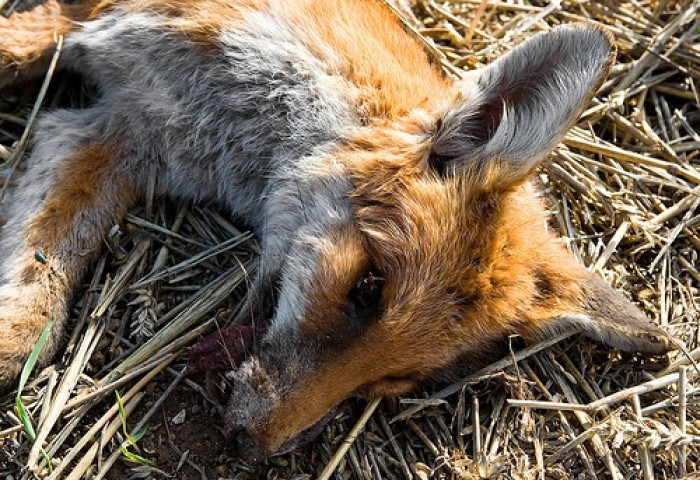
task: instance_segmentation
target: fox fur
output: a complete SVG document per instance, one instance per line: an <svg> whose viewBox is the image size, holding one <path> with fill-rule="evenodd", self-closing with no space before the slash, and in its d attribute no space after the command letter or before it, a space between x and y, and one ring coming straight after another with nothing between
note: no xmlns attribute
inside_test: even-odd
<svg viewBox="0 0 700 480"><path fill-rule="evenodd" d="M265 324L265 334L256 352L226 375L233 383L225 420L226 431L244 458L253 460L292 449L315 433L334 406L350 395L370 396L404 394L421 381L456 364L480 366L491 347L514 333L532 341L569 326L583 327L590 336L626 350L660 353L673 347L667 336L626 299L577 263L548 225L547 209L532 179L532 172L572 125L605 79L616 55L613 39L605 29L589 25L565 26L539 34L490 65L455 79L444 75L381 0L85 0L70 5L52 1L0 20L0 88L43 74L60 35L66 38L58 68L77 72L98 86L97 100L88 108L45 110L36 127L29 165L0 237L0 385L9 387L49 318L57 320L39 363L46 364L60 345L72 295L100 251L106 232L142 197L148 178L155 178L158 195L222 203L253 228L262 245L261 266L238 322ZM47 262L35 261L37 251Z"/></svg>

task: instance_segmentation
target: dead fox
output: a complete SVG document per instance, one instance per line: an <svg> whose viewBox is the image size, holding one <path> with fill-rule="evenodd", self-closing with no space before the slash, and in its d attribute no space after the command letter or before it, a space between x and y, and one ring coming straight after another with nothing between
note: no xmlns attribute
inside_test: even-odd
<svg viewBox="0 0 700 480"><path fill-rule="evenodd" d="M234 382L225 420L226 431L244 459L256 459L290 450L316 432L334 406L350 395L371 396L405 394L420 382L457 364L479 367L492 349L513 333L531 341L572 325L583 326L590 336L622 349L658 353L673 347L667 336L626 299L581 267L549 228L547 210L530 177L540 161L557 144L602 83L615 58L612 36L601 28L575 24L539 34L489 66L457 80L444 75L381 0L95 0L69 5L52 2L0 20L0 87L43 73L55 48L55 33L66 37L58 68L76 71L99 86L99 96L89 108L45 111L37 127L28 170L14 202L0 242L0 384L9 386L50 317L58 319L41 360L44 365L57 349L73 292L100 251L106 232L140 199L148 179L156 177L158 194L222 203L254 229L262 245L261 267L251 289L241 322L261 321L266 331L257 351L227 375ZM34 259L39 251L47 262Z"/></svg>

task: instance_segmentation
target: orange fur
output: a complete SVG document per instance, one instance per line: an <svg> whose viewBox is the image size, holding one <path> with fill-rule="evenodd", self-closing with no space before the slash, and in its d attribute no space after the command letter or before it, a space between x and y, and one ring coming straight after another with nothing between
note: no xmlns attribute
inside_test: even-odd
<svg viewBox="0 0 700 480"><path fill-rule="evenodd" d="M0 45L0 88L15 82L18 78L37 76L44 73L47 67L58 36L66 34L77 26L76 22L87 20L93 16L95 7L100 0L91 0L73 4L59 3L55 0L51 0L46 3L26 12L14 13L11 17L7 18L0 16L0 32L12 32L12 35L4 36Z"/></svg>
<svg viewBox="0 0 700 480"><path fill-rule="evenodd" d="M218 51L214 42L216 38L230 22L241 19L243 11L251 9L262 9L266 7L268 0L238 0L234 1L218 0L205 0L194 2L186 0L131 0L127 1L115 0L104 0L105 8L115 8L127 12L150 11L163 15L164 26L180 33L203 53L214 53Z"/></svg>
<svg viewBox="0 0 700 480"><path fill-rule="evenodd" d="M304 39L310 49L326 60L329 67L338 69L343 76L350 78L359 91L357 101L359 109L369 121L380 122L396 120L417 109L429 107L433 102L435 93L448 90L447 84L438 69L429 62L427 55L414 39L406 35L389 8L377 0L359 0L344 2L328 2L324 0L304 0L294 3L288 13L291 23L303 26L308 35Z"/></svg>
<svg viewBox="0 0 700 480"><path fill-rule="evenodd" d="M104 221L116 221L124 215L129 205L133 203L135 195L127 178L112 184L114 178L119 179L120 175L115 173L116 164L112 147L101 145L90 145L67 161L58 175L56 185L49 194L39 215L33 218L26 233L29 245L40 251L51 252L61 249L61 242L72 239L71 234L75 229L75 224L79 219L79 215L89 215L95 209L95 205L103 205L107 203L113 203L116 199L119 204L115 216ZM124 200L117 196L127 196ZM79 244L72 246L79 248Z"/></svg>

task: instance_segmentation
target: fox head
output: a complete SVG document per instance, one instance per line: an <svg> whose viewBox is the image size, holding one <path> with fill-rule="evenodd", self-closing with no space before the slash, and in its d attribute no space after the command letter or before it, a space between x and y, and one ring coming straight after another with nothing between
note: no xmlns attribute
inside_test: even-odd
<svg viewBox="0 0 700 480"><path fill-rule="evenodd" d="M577 263L548 226L547 209L530 177L541 160L555 147L603 82L613 62L615 49L609 34L596 27L570 26L539 34L489 66L425 95L431 101L393 121L367 127L326 154L324 185L340 182L347 188L325 207L323 216L313 209L307 226L299 229L285 250L286 264L251 293L250 311L262 312L269 295L276 298L258 346L247 360L227 374L233 385L226 416L226 430L245 458L256 459L288 451L314 435L336 405L351 394L366 397L405 394L422 381L457 364L476 368L485 364L502 341L514 333L532 341L569 326L583 327L590 336L622 349L659 353L671 348L668 339L637 308Z"/></svg>

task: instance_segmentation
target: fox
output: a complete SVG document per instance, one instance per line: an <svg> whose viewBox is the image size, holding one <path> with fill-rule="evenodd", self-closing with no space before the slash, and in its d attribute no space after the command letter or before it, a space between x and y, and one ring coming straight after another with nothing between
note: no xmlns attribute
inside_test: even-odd
<svg viewBox="0 0 700 480"><path fill-rule="evenodd" d="M593 339L627 351L661 354L674 348L673 340L635 305L578 262L549 224L548 210L534 172L572 126L604 82L617 53L612 34L596 24L570 24L539 33L486 66L456 76L446 74L391 8L382 0L84 0L70 4L51 1L0 20L0 89L44 74L60 37L65 38L56 68L77 73L98 87L93 104L81 109L61 108L44 111L36 125L28 165L0 235L0 388L9 388L50 317L56 320L38 363L45 366L60 346L74 293L101 250L105 235L144 194L148 179L155 179L157 196L221 204L253 230L261 245L260 265L228 338L249 343L251 327L262 334L257 344L223 372L231 387L223 421L230 443L242 459L255 461L292 450L317 434L343 399L402 395L458 366L477 369L513 334L531 343L568 328L577 328ZM207 359L219 349L211 342L198 352Z"/></svg>

